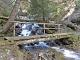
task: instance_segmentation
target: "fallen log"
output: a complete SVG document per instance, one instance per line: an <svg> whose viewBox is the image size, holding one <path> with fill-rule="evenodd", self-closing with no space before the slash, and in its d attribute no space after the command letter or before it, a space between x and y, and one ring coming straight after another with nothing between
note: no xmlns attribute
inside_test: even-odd
<svg viewBox="0 0 80 60"><path fill-rule="evenodd" d="M4 16L0 16L0 19L7 22L9 18L9 17ZM15 21L20 21L25 22L28 21L26 22L30 21L34 21L35 20L30 20L18 19L16 17Z"/></svg>
<svg viewBox="0 0 80 60"><path fill-rule="evenodd" d="M63 24L75 31L79 29L77 25L75 25L71 22L66 20L66 21L63 22Z"/></svg>
<svg viewBox="0 0 80 60"><path fill-rule="evenodd" d="M10 18L5 16L0 16L0 19L7 20Z"/></svg>

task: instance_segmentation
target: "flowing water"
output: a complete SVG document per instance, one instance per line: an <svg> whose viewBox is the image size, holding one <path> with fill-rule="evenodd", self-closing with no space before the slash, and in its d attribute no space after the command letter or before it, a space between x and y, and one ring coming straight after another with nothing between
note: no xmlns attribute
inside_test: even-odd
<svg viewBox="0 0 80 60"><path fill-rule="evenodd" d="M35 44L35 48L37 46L44 47L42 48L46 47L55 49L58 53L59 52L63 53L63 54L66 59L70 59L71 60L71 59L76 60L80 60L80 56L78 56L78 53L71 50L65 48L61 48L58 46L51 46L53 47L48 46L45 42L39 42L39 44ZM25 48L29 50L33 50L33 49L30 48L30 49L29 48L30 46L25 45Z"/></svg>
<svg viewBox="0 0 80 60"><path fill-rule="evenodd" d="M80 60L80 57L77 52L75 52L71 50L69 50L65 48L61 48L59 46L49 46L49 45L48 46L46 42L40 42L38 44L34 44L34 47L33 46L29 46L27 44L24 47L25 49L28 49L28 50L33 50L37 48L34 48L34 47L40 46L42 50L42 48L46 49L45 47L47 47L47 48L52 48L55 49L57 52L61 52L64 56L66 58L66 60L70 60L73 59L73 60ZM31 32L32 30L22 30L21 35L18 36L30 36L31 35ZM28 25L31 26L31 25L29 25L29 24L27 25L27 24L24 24L22 27L22 28L26 28L26 26L28 26ZM35 27L41 27L38 25L36 24L36 25L33 25L33 28L35 30ZM37 31L35 32L36 35L39 35L37 34ZM55 41L53 43L56 44ZM38 49L38 48L37 49Z"/></svg>
<svg viewBox="0 0 80 60"><path fill-rule="evenodd" d="M68 59L72 58L71 59L73 58L75 60L80 60L80 56L77 55L79 54L75 52L64 48L59 49L61 48L59 47L51 47L54 49L59 52L62 52L63 53L65 58L70 58Z"/></svg>

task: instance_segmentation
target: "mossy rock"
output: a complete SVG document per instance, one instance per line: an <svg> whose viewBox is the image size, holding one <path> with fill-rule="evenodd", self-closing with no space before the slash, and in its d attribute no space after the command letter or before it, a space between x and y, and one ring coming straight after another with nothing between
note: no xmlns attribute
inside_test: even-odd
<svg viewBox="0 0 80 60"><path fill-rule="evenodd" d="M15 44L14 40L11 40L7 41L7 44L11 45Z"/></svg>
<svg viewBox="0 0 80 60"><path fill-rule="evenodd" d="M51 48L50 47L50 52L51 50L54 54L53 58L54 56L54 60L65 60L64 56L61 52L57 52L55 49Z"/></svg>
<svg viewBox="0 0 80 60"><path fill-rule="evenodd" d="M79 36L75 34L73 34L70 39L73 43L73 44L68 45L70 46L65 46L68 48L76 51L77 49L78 51L78 47L80 43L79 38Z"/></svg>
<svg viewBox="0 0 80 60"><path fill-rule="evenodd" d="M55 58L61 60L65 60L64 55L60 52L56 52L55 55L56 55Z"/></svg>
<svg viewBox="0 0 80 60"><path fill-rule="evenodd" d="M10 41L6 40L8 41L5 40L4 41L0 41L0 46L2 46L13 45L15 44L14 40L8 40Z"/></svg>

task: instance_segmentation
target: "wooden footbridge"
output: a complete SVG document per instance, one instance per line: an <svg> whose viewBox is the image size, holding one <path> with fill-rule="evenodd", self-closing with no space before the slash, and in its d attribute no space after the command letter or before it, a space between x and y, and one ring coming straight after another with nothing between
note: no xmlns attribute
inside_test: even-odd
<svg viewBox="0 0 80 60"><path fill-rule="evenodd" d="M16 44L17 45L22 44L26 44L39 42L44 41L54 40L63 38L67 38L72 36L72 33L63 33L59 32L61 31L60 25L61 27L61 24L47 23L42 23L28 22L20 22L16 21L12 21L9 23L14 23L13 33L13 37L4 37L4 40L5 38L9 45L10 44ZM33 23L38 24L42 24L43 26L43 28L42 28L44 32L44 34L43 35L39 35L27 36L15 36L15 29L18 29L16 28L15 27L16 22L17 23L30 24L35 24ZM53 29L51 30L57 29L58 31L58 32L54 34L55 33L50 34L46 34L45 31L47 29ZM46 25L49 25L56 26L56 28L46 28ZM6 43L3 43L4 46ZM22 29L21 27L20 29Z"/></svg>
<svg viewBox="0 0 80 60"><path fill-rule="evenodd" d="M26 44L39 42L44 41L54 40L63 38L67 38L71 36L73 34L69 33L60 33L56 34L47 34L34 36L26 36L14 37L5 37L5 39L6 39L13 42L14 40L15 44L19 45L20 44Z"/></svg>
<svg viewBox="0 0 80 60"><path fill-rule="evenodd" d="M47 41L59 39L64 38L68 38L72 36L74 34L70 33L61 33L61 27L60 29L61 24L45 23L35 23L38 24L42 24L43 26L43 30L44 34L43 35L39 35L27 36L16 36L15 33L15 29L18 29L16 28L15 28L15 24L18 23L24 23L28 24L31 22L18 22L14 21L10 23L14 23L13 34L13 36L11 37L0 37L0 40L3 40L1 41L0 42L0 46L7 46L8 45L12 47L14 49L12 50L17 49L14 51L17 51L16 55L17 54L18 54L19 60L23 60L24 56L26 57L26 55L20 51L18 45L28 44L31 43L35 43L43 41ZM58 31L58 32L54 34L55 33L50 34L46 34L45 30L47 29L52 29L52 30L57 29ZM58 26L55 28L47 28L46 25L46 24L49 25ZM21 28L20 27L20 29L21 29ZM27 54L27 53L26 52L26 54Z"/></svg>

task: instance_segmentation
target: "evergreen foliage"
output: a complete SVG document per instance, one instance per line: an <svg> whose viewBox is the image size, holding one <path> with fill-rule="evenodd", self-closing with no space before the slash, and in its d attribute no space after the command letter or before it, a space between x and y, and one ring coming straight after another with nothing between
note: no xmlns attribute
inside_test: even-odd
<svg viewBox="0 0 80 60"><path fill-rule="evenodd" d="M0 2L4 3L1 5L0 6L1 7L3 8L2 15L7 16L9 16L11 12L14 2L14 0L1 0Z"/></svg>
<svg viewBox="0 0 80 60"><path fill-rule="evenodd" d="M30 9L29 7L28 11L33 17L37 19L38 18L45 20L44 21L48 19L49 15L49 13L53 12L52 11L52 7L49 7L49 5L50 1L48 0L31 0Z"/></svg>
<svg viewBox="0 0 80 60"><path fill-rule="evenodd" d="M11 9L7 7L7 8L4 9L3 15L5 16L9 16L11 12Z"/></svg>
<svg viewBox="0 0 80 60"><path fill-rule="evenodd" d="M54 0L31 0L30 6L28 10L28 13L33 16L37 21L37 19L41 20L42 19L44 21L48 21L50 19L48 18L55 20L53 19L57 20L61 20L62 17L61 14L64 15L66 14L62 12L64 12L64 8L66 4L66 1L63 0L62 2L58 1L57 3L56 0L52 1Z"/></svg>
<svg viewBox="0 0 80 60"><path fill-rule="evenodd" d="M76 3L77 7L76 5L76 10L80 9L80 0L78 0Z"/></svg>

